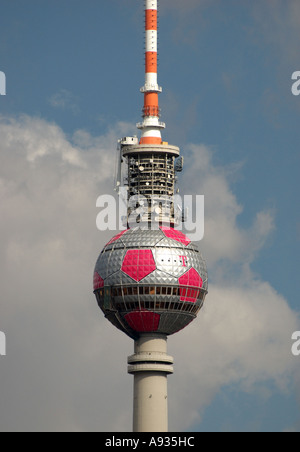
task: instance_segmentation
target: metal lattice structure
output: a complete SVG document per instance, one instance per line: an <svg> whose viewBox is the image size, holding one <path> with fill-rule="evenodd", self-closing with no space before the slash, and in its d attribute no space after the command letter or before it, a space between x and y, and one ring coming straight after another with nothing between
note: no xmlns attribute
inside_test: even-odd
<svg viewBox="0 0 300 452"><path fill-rule="evenodd" d="M147 208L141 218L141 222L146 222L158 221L176 224L175 215L174 197L176 179L175 162L180 153L179 148L168 144L156 145L128 145L126 139L124 143L121 139L120 147L121 158L126 161L127 169L126 185L128 186L128 200L135 198L135 204L129 208L128 216L140 204L140 200L145 198L147 204Z"/></svg>

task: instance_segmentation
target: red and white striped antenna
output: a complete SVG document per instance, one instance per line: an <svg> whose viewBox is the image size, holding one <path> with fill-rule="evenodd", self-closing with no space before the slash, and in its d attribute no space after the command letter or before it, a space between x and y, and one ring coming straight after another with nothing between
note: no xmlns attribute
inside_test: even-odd
<svg viewBox="0 0 300 452"><path fill-rule="evenodd" d="M146 33L145 44L145 85L141 88L141 92L144 94L143 121L142 123L137 124L137 126L142 132L140 142L140 144L162 144L161 129L165 129L165 124L159 121L160 113L158 95L162 92L162 88L158 85L157 72L158 38L157 40L158 20L158 0L145 0L145 27Z"/></svg>

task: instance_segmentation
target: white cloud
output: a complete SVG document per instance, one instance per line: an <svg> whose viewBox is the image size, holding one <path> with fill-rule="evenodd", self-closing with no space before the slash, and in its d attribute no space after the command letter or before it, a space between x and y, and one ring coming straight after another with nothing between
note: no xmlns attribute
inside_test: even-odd
<svg viewBox="0 0 300 452"><path fill-rule="evenodd" d="M271 395L267 390L271 380L280 391L289 391L291 386L291 377L296 374L297 362L290 352L291 343L289 339L290 333L297 324L297 319L284 298L277 293L268 283L253 279L238 286L238 284L211 285L205 309L199 319L191 325L189 329L171 339L169 348L176 357L174 383L170 379L170 384L177 388L183 388L179 391L173 390L176 397L170 397L174 422L176 426L183 422L182 428L186 428L201 420L205 408L222 387L235 384L236 391L255 393L259 391L267 398Z"/></svg>
<svg viewBox="0 0 300 452"><path fill-rule="evenodd" d="M61 89L61 90L51 96L48 101L51 106L62 110L68 110L75 114L79 113L80 109L78 105L78 99L73 93L68 90L64 89Z"/></svg>
<svg viewBox="0 0 300 452"><path fill-rule="evenodd" d="M7 356L0 364L0 382L1 430L100 431L130 430L132 410L132 377L126 375L126 356L132 353L133 344L107 322L97 308L92 292L92 274L97 255L113 233L100 234L96 229L96 199L100 194L113 191L114 150L118 138L131 132L132 125L119 123L104 136L94 137L85 131L77 131L70 140L58 126L39 119L25 116L18 118L0 118L1 143L0 162L0 276L2 289L0 327L7 335ZM251 264L273 228L274 220L269 212L260 212L247 231L238 226L237 219L243 209L229 185L230 173L214 164L211 150L204 146L190 146L190 156L187 160L189 179L198 182L182 191L206 194L206 239L201 245L208 260L212 277L206 306L199 319L183 332L169 339L169 351L175 356L176 372L170 379L170 426L177 431L188 427L201 418L204 409L223 385L234 384L242 391L254 391L258 384L266 385L270 379L282 390L288 390L288 383L295 370L295 361L290 352L291 332L298 329L297 318L285 299L266 282L253 275Z"/></svg>
<svg viewBox="0 0 300 452"><path fill-rule="evenodd" d="M185 172L189 174L184 193L205 194L205 238L199 245L209 264L210 285L206 304L202 313L192 325L180 335L175 335L169 342L178 364L174 378L176 388L181 388L173 402L174 423L176 427L182 424L184 429L201 420L204 409L223 386L235 384L238 390L250 392L262 391L272 381L280 391L287 391L291 380L299 366L290 351L291 347L290 334L299 325L299 316L291 310L283 296L276 292L268 282L263 281L253 273L252 268L255 259L273 230L275 221L272 212L266 211L258 212L251 226L245 229L238 225L238 216L244 211L230 187L230 181L233 175L229 169L215 165L213 161L213 152L204 145L191 145L186 148L187 152Z"/></svg>
<svg viewBox="0 0 300 452"><path fill-rule="evenodd" d="M0 124L1 144L0 184L1 188L0 221L0 273L2 294L1 299L1 330L5 331L8 341L8 354L6 362L1 361L0 374L1 430L61 430L68 429L89 430L108 429L111 421L116 428L125 428L118 421L118 409L102 409L109 404L110 398L114 400L114 385L121 387L117 377L124 369L122 360L126 357L125 340L109 328L96 305L92 291L92 275L97 256L105 242L110 238L111 233L101 234L96 230L96 200L99 195L113 190L114 158L117 139L123 134L124 124L116 125L114 132L109 131L106 136L93 137L78 130L71 143L58 126L39 119L24 116L17 119L2 119ZM116 356L111 360L106 356L108 342L112 351L114 340ZM117 368L115 377L111 377L112 368ZM126 408L126 400L119 394L120 399ZM131 352L128 339L127 354Z"/></svg>
<svg viewBox="0 0 300 452"><path fill-rule="evenodd" d="M213 151L203 145L190 145L186 147L187 156L185 160L186 164L185 172L190 176L182 179L183 192L187 194L200 194L205 195L205 239L202 245L210 266L225 259L230 262L250 264L274 227L273 215L269 210L258 212L252 226L247 229L242 228L237 224L238 216L243 212L243 208L237 199L230 186L230 180L235 177L233 173L234 169L215 166L213 162ZM237 164L237 169L241 168Z"/></svg>

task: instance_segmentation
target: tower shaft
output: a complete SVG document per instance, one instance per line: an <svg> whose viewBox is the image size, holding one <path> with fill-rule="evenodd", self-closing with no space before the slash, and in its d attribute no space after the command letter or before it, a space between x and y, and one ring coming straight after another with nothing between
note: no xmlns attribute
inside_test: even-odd
<svg viewBox="0 0 300 452"><path fill-rule="evenodd" d="M167 355L167 335L144 334L135 343L135 354L128 358L128 373L134 374L134 396L133 419L133 432L168 432L168 407L167 384L167 375L173 373L173 358Z"/></svg>

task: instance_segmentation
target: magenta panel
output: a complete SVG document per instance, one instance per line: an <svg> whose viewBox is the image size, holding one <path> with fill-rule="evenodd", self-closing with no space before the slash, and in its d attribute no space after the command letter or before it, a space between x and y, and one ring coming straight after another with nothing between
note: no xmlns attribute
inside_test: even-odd
<svg viewBox="0 0 300 452"><path fill-rule="evenodd" d="M191 241L186 235L179 231L175 230L175 229L162 226L161 229L165 235L165 236L183 244L186 246L190 243L191 243Z"/></svg>
<svg viewBox="0 0 300 452"><path fill-rule="evenodd" d="M194 268L192 268L178 279L180 287L180 300L190 302L196 302L199 294L199 289L202 288L203 283L202 279L198 273ZM185 288L185 286L192 286L195 288Z"/></svg>
<svg viewBox="0 0 300 452"><path fill-rule="evenodd" d="M122 271L136 281L139 281L151 273L156 269L156 265L154 260L153 255L151 250L128 250L125 256L121 269Z"/></svg>
<svg viewBox="0 0 300 452"><path fill-rule="evenodd" d="M150 311L144 310L137 310L125 315L125 319L129 326L135 331L140 333L145 332L154 332L158 330L160 318L160 315Z"/></svg>
<svg viewBox="0 0 300 452"><path fill-rule="evenodd" d="M104 281L96 271L94 274L94 290L97 290L104 287Z"/></svg>

